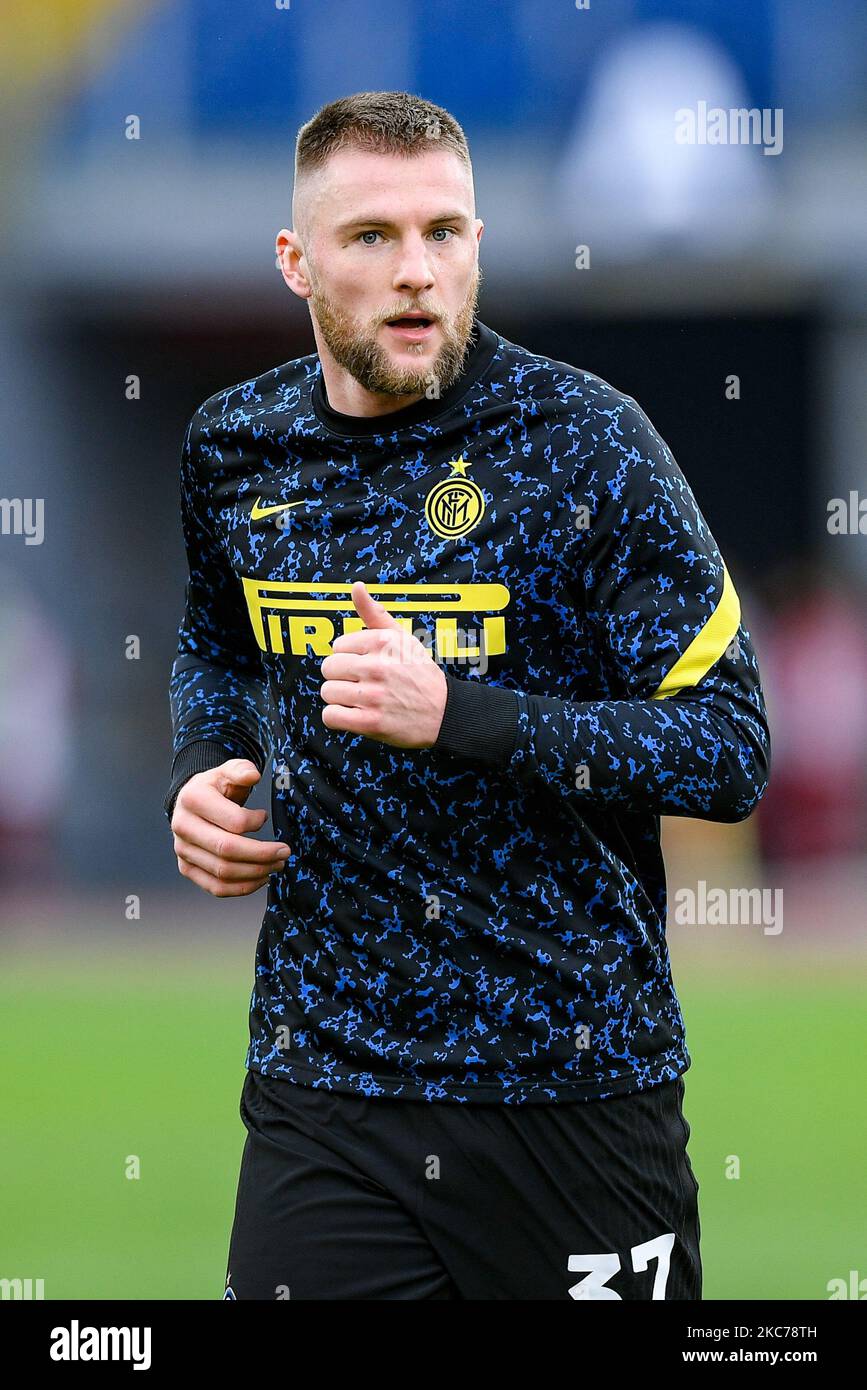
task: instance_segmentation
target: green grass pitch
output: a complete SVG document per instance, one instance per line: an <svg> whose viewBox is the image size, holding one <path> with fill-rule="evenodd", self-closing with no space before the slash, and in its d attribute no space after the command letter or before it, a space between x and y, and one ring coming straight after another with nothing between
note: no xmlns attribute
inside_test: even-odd
<svg viewBox="0 0 867 1390"><path fill-rule="evenodd" d="M220 1298L244 1131L238 1115L254 944L246 938L216 951L206 967L191 954L151 947L110 961L42 951L6 960L0 1002L4 1057L0 1277L43 1278L46 1298L203 1299ZM863 1043L863 983L858 972L814 975L809 968L723 974L693 963L676 974L694 1062L686 1078L685 1113L693 1131L689 1151L700 1186L705 1298L826 1299L828 1279L867 1275L864 1206L861 1196L865 1105L857 1069ZM130 1155L141 1160L139 1180L124 1176ZM725 1177L733 1155L741 1162L739 1179Z"/></svg>

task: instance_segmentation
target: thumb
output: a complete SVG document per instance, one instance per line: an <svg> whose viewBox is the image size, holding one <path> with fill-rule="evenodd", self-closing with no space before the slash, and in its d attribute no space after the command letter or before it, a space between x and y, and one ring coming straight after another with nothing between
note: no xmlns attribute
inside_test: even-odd
<svg viewBox="0 0 867 1390"><path fill-rule="evenodd" d="M248 759L230 759L217 769L218 774L217 785L222 794L230 799L241 802L245 801L253 785L260 780L261 774L253 761ZM242 796L237 796L232 793L235 788L242 789Z"/></svg>
<svg viewBox="0 0 867 1390"><path fill-rule="evenodd" d="M259 780L261 775L255 763L249 759L231 759L220 766L220 772L224 774L228 780L245 784L251 781Z"/></svg>
<svg viewBox="0 0 867 1390"><path fill-rule="evenodd" d="M362 619L368 629L401 628L399 624L386 608L370 595L362 581L356 581L351 588L351 596L357 612Z"/></svg>

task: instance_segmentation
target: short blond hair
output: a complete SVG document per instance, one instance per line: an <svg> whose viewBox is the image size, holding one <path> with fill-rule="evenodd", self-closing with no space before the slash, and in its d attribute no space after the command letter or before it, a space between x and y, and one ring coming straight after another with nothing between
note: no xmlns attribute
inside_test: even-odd
<svg viewBox="0 0 867 1390"><path fill-rule="evenodd" d="M357 93L334 101L321 108L298 132L295 153L295 179L322 167L336 151L348 147L411 157L434 148L450 150L460 158L470 172L472 168L468 144L463 130L457 121L443 108L422 98L403 91L375 91Z"/></svg>

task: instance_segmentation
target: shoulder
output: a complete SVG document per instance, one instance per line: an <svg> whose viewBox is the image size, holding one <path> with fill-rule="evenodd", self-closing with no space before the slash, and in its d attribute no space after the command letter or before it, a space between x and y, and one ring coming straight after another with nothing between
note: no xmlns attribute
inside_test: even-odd
<svg viewBox="0 0 867 1390"><path fill-rule="evenodd" d="M535 411L548 423L546 456L552 468L564 469L577 492L618 496L625 490L642 492L684 481L669 447L636 399L588 369L533 352L500 336L501 371L513 385L515 401L523 408Z"/></svg>
<svg viewBox="0 0 867 1390"><path fill-rule="evenodd" d="M590 370L531 351L498 335L500 348L501 371L519 399L533 403L545 417L552 429L581 430L587 440L606 438L611 432L635 433L643 431L655 431L648 417L633 397Z"/></svg>
<svg viewBox="0 0 867 1390"><path fill-rule="evenodd" d="M189 423L187 436L205 438L244 432L259 425L270 428L282 423L283 416L287 425L306 408L310 387L319 369L318 354L312 353L284 363L255 376L218 390L199 405Z"/></svg>

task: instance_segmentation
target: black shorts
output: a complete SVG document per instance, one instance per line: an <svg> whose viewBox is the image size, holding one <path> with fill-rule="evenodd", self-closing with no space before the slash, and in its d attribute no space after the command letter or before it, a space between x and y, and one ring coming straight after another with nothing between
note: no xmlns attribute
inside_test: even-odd
<svg viewBox="0 0 867 1390"><path fill-rule="evenodd" d="M224 1299L547 1299L696 1300L702 1297L697 1183L687 1154L689 1127L682 1113L683 1077L633 1094L599 1100L511 1106L476 1105L342 1094L265 1077L251 1070L246 1075L240 1108L248 1133L241 1164Z"/></svg>

